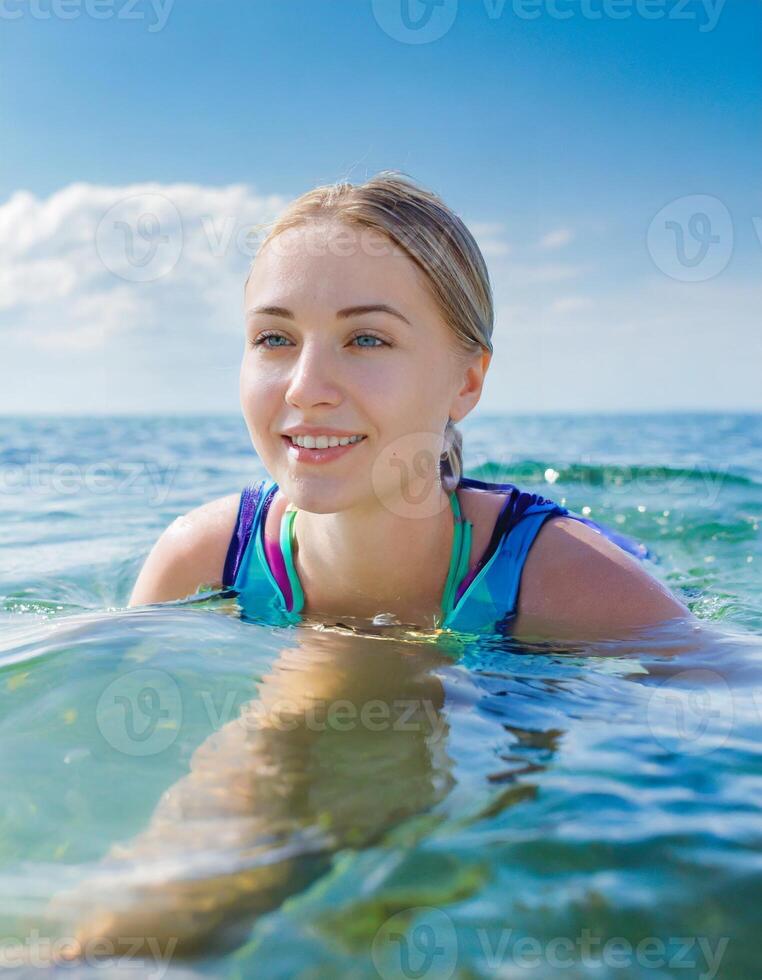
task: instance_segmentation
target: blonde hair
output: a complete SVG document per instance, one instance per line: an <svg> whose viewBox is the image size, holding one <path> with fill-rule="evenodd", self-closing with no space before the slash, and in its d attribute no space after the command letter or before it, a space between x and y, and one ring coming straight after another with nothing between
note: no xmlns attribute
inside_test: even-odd
<svg viewBox="0 0 762 980"><path fill-rule="evenodd" d="M424 274L443 319L452 331L454 339L464 352L473 353L481 347L491 352L494 312L491 284L485 260L474 238L462 220L434 193L420 186L402 172L385 170L358 186L342 181L314 188L293 201L270 227L259 250L279 234L313 219L330 219L383 234L400 248ZM445 448L440 461L440 478L444 488L450 492L458 485L463 469L462 434L449 417L443 438Z"/></svg>

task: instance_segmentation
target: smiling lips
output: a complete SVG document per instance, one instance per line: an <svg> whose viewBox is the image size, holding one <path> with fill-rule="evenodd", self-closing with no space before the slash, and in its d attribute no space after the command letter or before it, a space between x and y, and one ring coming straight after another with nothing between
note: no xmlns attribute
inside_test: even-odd
<svg viewBox="0 0 762 980"><path fill-rule="evenodd" d="M343 436L329 436L325 434L315 436L311 435L282 436L290 454L299 461L306 462L327 462L337 458L350 451L355 446L364 441L367 437L363 435Z"/></svg>
<svg viewBox="0 0 762 980"><path fill-rule="evenodd" d="M308 449L324 449L356 442L360 441L366 437L360 434L354 435L348 435L320 434L316 435L310 434L292 434L290 437L293 443Z"/></svg>

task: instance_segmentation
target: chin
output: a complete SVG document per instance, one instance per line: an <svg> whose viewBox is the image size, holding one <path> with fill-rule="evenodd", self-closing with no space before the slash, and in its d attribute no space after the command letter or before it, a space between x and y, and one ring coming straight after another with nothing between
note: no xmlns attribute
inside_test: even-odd
<svg viewBox="0 0 762 980"><path fill-rule="evenodd" d="M279 486L290 502L300 510L318 514L330 514L349 509L357 504L361 498L360 489L354 482L350 483L345 476L333 476L317 473L313 475L284 475L282 483L276 476Z"/></svg>

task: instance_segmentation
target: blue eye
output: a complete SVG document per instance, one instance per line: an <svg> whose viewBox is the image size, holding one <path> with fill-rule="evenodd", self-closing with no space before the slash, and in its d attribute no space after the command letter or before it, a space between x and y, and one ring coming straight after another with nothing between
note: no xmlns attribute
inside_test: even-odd
<svg viewBox="0 0 762 980"><path fill-rule="evenodd" d="M285 336L276 332L269 332L259 336L257 339L249 341L250 347L258 347L262 346L268 349L287 346L283 344L268 344L264 343L271 338L282 340L287 340ZM391 346L388 342L373 334L362 333L355 335L352 339L353 341L362 338L367 338L378 342L371 344L358 344L359 347L370 348L386 346Z"/></svg>
<svg viewBox="0 0 762 980"><path fill-rule="evenodd" d="M381 339L381 338L371 334L359 334L354 337L353 340L358 340L362 338L367 338L372 340L379 341L379 344L366 345L360 344L361 347L366 346L381 346L386 345L386 342Z"/></svg>
<svg viewBox="0 0 762 980"><path fill-rule="evenodd" d="M250 347L265 346L269 349L273 349L273 345L264 344L265 341L271 338L286 339L281 335L273 332L271 333L264 334L255 340L250 341ZM277 346L284 346L282 345L274 345Z"/></svg>

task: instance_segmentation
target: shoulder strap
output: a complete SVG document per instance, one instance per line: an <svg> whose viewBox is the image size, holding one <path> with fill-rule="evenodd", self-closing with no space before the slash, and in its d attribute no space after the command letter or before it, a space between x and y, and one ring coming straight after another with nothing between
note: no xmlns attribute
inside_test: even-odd
<svg viewBox="0 0 762 980"><path fill-rule="evenodd" d="M482 566L488 562L514 528L527 516L552 508L554 514L568 514L567 509L554 501L535 493L524 491L512 484L493 484L473 479L464 479L460 481L466 485L502 490L507 494L496 521L490 540L481 559L474 570L474 576Z"/></svg>
<svg viewBox="0 0 762 980"><path fill-rule="evenodd" d="M641 559L651 556L648 549L628 536L617 533L603 524L585 518L562 505L538 495L535 502L530 504L525 508L521 517L511 528L504 541L505 569L504 585L505 589L506 611L505 615L498 625L501 630L517 612L522 571L529 552L540 530L547 520L556 516L565 516L586 524L605 536L624 550Z"/></svg>
<svg viewBox="0 0 762 980"><path fill-rule="evenodd" d="M544 523L553 516L569 516L569 510L565 506L538 496L537 501L525 507L522 515L512 526L504 539L502 554L504 559L502 567L503 577L503 598L506 613L510 614L515 613L523 568L530 549Z"/></svg>
<svg viewBox="0 0 762 980"><path fill-rule="evenodd" d="M261 480L245 487L241 492L238 513L233 534L230 541L223 571L223 586L232 586L236 579L242 558L251 535L253 520L262 491L267 481Z"/></svg>

